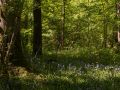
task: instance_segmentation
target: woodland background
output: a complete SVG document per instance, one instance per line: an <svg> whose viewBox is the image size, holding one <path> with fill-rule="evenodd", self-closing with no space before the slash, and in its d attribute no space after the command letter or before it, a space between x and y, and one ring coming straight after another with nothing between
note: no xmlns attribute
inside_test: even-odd
<svg viewBox="0 0 120 90"><path fill-rule="evenodd" d="M54 90L120 90L120 44L119 42L120 38L119 34L120 28L120 5L119 0L0 0L0 90Z"/></svg>

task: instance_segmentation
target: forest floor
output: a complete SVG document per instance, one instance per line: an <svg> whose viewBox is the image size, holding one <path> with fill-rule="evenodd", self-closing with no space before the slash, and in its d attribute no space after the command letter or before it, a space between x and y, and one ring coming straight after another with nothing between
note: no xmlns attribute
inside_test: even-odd
<svg viewBox="0 0 120 90"><path fill-rule="evenodd" d="M14 68L14 75L16 76L11 76L10 80L11 84L12 90L120 90L120 67L116 66L113 67L113 66L91 65L89 64L84 67L79 67L79 68L73 65L73 67L70 63L68 66L61 65L63 64L58 64L56 68L55 64L53 64L48 66L40 69L42 70L38 73L32 72L28 72L25 68L21 67ZM1 88L0 90L2 90Z"/></svg>
<svg viewBox="0 0 120 90"><path fill-rule="evenodd" d="M33 58L30 60L31 64L31 69L29 70L23 67L18 67L13 66L9 72L10 74L9 83L10 81L10 87L12 87L12 90L120 90L120 65L115 63L116 64L107 64L107 62L108 57L112 58L111 57L106 55L107 57L107 59L104 56L104 60L106 60L106 65L105 63L101 63L97 61L96 61L93 63L84 61L82 58L79 57L78 58L76 53L68 55L62 53L57 53L57 57L56 54L54 54L44 55L41 59L37 58ZM2 82L4 81L0 80L0 90L10 90L8 89L4 89ZM83 56L84 54L82 55L83 59L87 57L87 60L93 59L94 61L94 58L91 58L92 56L89 58L88 59L89 54L85 55L88 57Z"/></svg>

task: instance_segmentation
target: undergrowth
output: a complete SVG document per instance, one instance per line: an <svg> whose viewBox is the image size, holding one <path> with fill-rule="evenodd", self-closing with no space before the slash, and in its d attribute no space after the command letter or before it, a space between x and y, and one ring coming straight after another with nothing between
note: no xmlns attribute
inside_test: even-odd
<svg viewBox="0 0 120 90"><path fill-rule="evenodd" d="M9 81L10 85L12 88L12 90L120 90L120 60L120 55L113 50L111 49L98 49L100 50L93 48L79 48L81 49L61 50L63 51L53 52L44 52L43 56L40 58L33 57L28 60L30 63L30 71L29 71L22 67L18 67L14 68L14 73L15 74L10 74L10 78ZM9 90L9 89L5 87L3 83L4 79L0 79L0 90ZM15 70L16 71L18 72L15 73Z"/></svg>

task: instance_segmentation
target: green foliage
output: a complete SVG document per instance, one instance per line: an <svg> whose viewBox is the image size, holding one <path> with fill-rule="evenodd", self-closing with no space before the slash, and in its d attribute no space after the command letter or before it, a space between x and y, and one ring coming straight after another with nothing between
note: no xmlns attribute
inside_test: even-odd
<svg viewBox="0 0 120 90"><path fill-rule="evenodd" d="M30 90L28 89L37 90L72 90L76 89L83 90L89 90L87 89L94 90L98 89L105 90L119 90L120 86L120 71L119 73L120 67L116 66L107 66L87 65L85 66L85 70L81 69L84 67L78 66L80 67L76 67L73 65L69 65L65 67L62 67L62 64L58 64L58 66L54 68L54 62L49 69L48 68L44 69L44 67L38 67L43 69L41 73L36 73L38 74L32 73L28 73L24 75L23 74L19 74L19 75L15 77L11 76L9 80L9 82L13 90ZM4 87L4 84L2 84L4 80L3 79L0 83L0 88L3 90L9 90L7 89L2 89L7 87ZM51 68L53 65L54 71L55 72L51 72L51 71L53 68ZM44 70L48 71L46 72L48 73L44 73ZM78 61L77 63L79 63ZM42 63L41 65L43 65Z"/></svg>
<svg viewBox="0 0 120 90"><path fill-rule="evenodd" d="M43 55L39 58L32 56L33 34L33 10L37 5L33 6L33 0L9 0L7 4L7 17L8 25L10 25L8 33L11 34L11 31L14 30L14 20L17 15L21 14L21 21L20 25L21 31L21 40L22 38L21 44L23 53L26 58L28 63L28 67L31 72L26 75L19 75L11 76L9 81L13 90L71 90L119 90L120 86L120 48L119 44L115 40L117 36L114 35L114 32L117 32L120 21L118 17L116 17L116 8L114 0L65 0L65 6L64 4L65 9L64 26L64 48L61 50L59 40L61 36L62 26L63 15L62 14L63 0L43 0L41 4L42 14L42 41ZM0 90L6 90L4 84L0 79Z"/></svg>

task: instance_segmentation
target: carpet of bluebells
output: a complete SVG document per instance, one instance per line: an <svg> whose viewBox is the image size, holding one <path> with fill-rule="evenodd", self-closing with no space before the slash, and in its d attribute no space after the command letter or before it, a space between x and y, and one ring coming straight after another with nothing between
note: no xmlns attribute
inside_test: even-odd
<svg viewBox="0 0 120 90"><path fill-rule="evenodd" d="M65 51L61 53L63 54L60 53L43 56L43 58L37 58L35 57L31 59L31 57L28 61L30 62L30 71L29 71L22 67L18 67L14 70L16 71L19 71L19 73L14 73L14 75L11 75L9 79L10 86L12 87L12 90L120 90L120 57L119 53L116 53L112 50L108 50L104 49L97 51L93 49L79 49L81 50ZM11 90L5 86L2 79L0 79L0 90Z"/></svg>
<svg viewBox="0 0 120 90"><path fill-rule="evenodd" d="M82 65L78 67L79 66L72 65L72 63L67 64L69 65L59 64L55 62L52 62L52 64L44 63L40 64L39 73L37 70L35 75L35 73L27 73L22 75L22 74L16 77L13 77L10 79L11 85L14 89L12 90L30 90L28 89L35 90L120 90L120 66L116 65L114 66L110 65L94 64L86 64L82 62L80 64Z"/></svg>

